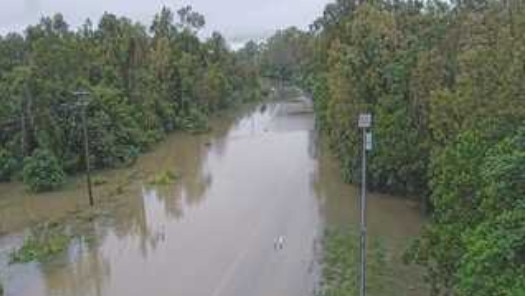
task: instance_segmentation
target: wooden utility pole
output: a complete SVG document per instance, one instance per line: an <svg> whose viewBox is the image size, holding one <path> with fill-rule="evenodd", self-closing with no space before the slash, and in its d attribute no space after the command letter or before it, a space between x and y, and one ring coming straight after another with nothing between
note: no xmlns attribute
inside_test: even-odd
<svg viewBox="0 0 526 296"><path fill-rule="evenodd" d="M83 139L84 145L85 161L86 177L89 199L89 205L92 206L94 205L94 201L92 193L92 188L90 172L90 161L89 142L89 138L87 128L87 123L86 116L88 104L88 100L84 99L80 105L82 109L81 114L82 119ZM85 91L77 91L73 93L79 98L82 97L86 97L90 94Z"/></svg>
<svg viewBox="0 0 526 296"><path fill-rule="evenodd" d="M22 134L21 139L21 146L22 158L28 156L29 149L28 136L28 129L27 122L28 120L27 115L29 114L30 100L28 87L26 82L24 86L23 93L21 97L21 130Z"/></svg>
<svg viewBox="0 0 526 296"><path fill-rule="evenodd" d="M22 131L21 140L21 146L22 158L26 157L27 155L26 150L27 152L26 137L27 139L26 134L27 134L26 129L26 113L25 104L25 100L23 97L22 102L22 106L21 122L21 133Z"/></svg>

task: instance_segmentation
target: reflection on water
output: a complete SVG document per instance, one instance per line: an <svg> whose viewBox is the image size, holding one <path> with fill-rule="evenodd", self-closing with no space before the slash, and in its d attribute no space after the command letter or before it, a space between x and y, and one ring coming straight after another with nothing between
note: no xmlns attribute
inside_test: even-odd
<svg viewBox="0 0 526 296"><path fill-rule="evenodd" d="M259 104L212 120L213 133L201 135L174 134L150 152L140 157L134 168L109 171L100 174L109 181L95 190L99 202L117 198L118 202L105 217L86 223L81 230L86 236L72 243L67 253L41 264L5 265L6 248L0 250L0 280L6 281L7 295L227 295L307 295L311 293L316 282L315 249L317 239L324 223L333 224L357 223L356 189L341 182L337 168L325 149L318 149L310 103L302 98L295 101ZM56 207L47 216L60 215L85 204L82 183L75 179L65 191L42 196L30 196L12 183L0 188L0 195L6 192L24 195L17 200L1 197L0 222L23 226L28 223L24 218L11 219L4 215L11 207L19 213L37 213L46 207L43 198ZM393 241L417 234L420 223L419 213L400 200L372 195L368 221L372 233L394 237ZM149 177L165 170L175 170L183 176L176 183L164 186L150 186L147 182ZM16 234L0 237L0 246L19 243L20 236ZM278 252L272 246L277 236L285 237L285 247ZM14 226L5 229L19 229ZM85 239L94 236L96 240Z"/></svg>
<svg viewBox="0 0 526 296"><path fill-rule="evenodd" d="M67 256L60 258L50 263L41 265L41 273L46 286L46 291L48 295L77 295L81 296L88 295L103 295L103 291L106 283L110 280L110 271L111 267L107 259L101 254L96 251L95 246L91 246L85 242L74 241L71 245ZM29 289L35 291L31 293L37 294L41 293L36 286L28 286Z"/></svg>

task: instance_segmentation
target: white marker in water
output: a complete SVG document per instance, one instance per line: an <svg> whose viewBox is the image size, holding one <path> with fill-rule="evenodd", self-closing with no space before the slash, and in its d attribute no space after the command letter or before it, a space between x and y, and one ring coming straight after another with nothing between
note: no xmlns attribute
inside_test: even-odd
<svg viewBox="0 0 526 296"><path fill-rule="evenodd" d="M285 240L284 236L280 236L282 235L278 236L274 241L274 248L277 250L281 250L283 247Z"/></svg>

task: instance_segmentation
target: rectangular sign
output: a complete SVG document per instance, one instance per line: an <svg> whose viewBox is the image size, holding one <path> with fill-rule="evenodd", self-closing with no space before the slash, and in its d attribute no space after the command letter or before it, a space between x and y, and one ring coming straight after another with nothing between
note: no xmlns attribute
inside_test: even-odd
<svg viewBox="0 0 526 296"><path fill-rule="evenodd" d="M359 117L358 123L358 127L363 128L367 128L371 126L372 117L370 113L363 113L365 114L360 114Z"/></svg>

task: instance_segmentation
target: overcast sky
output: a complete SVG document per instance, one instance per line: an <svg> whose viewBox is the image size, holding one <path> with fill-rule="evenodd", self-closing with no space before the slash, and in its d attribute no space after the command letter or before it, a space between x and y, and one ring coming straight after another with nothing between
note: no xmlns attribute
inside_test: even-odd
<svg viewBox="0 0 526 296"><path fill-rule="evenodd" d="M183 5L189 4L197 11L203 14L206 19L205 36L215 30L219 31L231 42L237 43L246 41L253 38L260 39L268 36L277 29L293 26L305 28L317 17L321 14L325 5L330 0L177 0L47 0L0 0L0 34L4 35L8 32L15 31L21 32L27 25L37 23L41 16L48 16L60 11L70 26L76 27L89 17L96 22L104 11L131 18L146 24L150 24L152 17L164 5L176 10Z"/></svg>

